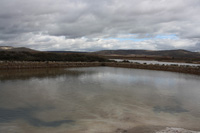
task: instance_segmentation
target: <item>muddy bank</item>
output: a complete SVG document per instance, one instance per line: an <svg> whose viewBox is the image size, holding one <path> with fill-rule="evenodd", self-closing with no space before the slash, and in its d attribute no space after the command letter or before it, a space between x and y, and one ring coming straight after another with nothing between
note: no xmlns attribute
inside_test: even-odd
<svg viewBox="0 0 200 133"><path fill-rule="evenodd" d="M0 62L0 69L32 69L36 68L34 69L43 68L57 68L74 67L92 67L99 66L103 63L97 62L54 62L50 61L42 62L28 62L24 61L26 62L16 61L4 61Z"/></svg>
<svg viewBox="0 0 200 133"><path fill-rule="evenodd" d="M0 68L1 70L6 69L29 69L48 68L59 68L78 67L94 67L99 66L118 67L128 68L143 69L154 70L167 71L176 72L193 74L200 75L200 66L192 66L184 65L180 66L176 65L167 65L151 64L147 64L131 63L113 62L103 62L105 63L99 62L24 62L12 61L14 62L1 61L0 64Z"/></svg>
<svg viewBox="0 0 200 133"><path fill-rule="evenodd" d="M195 66L181 65L182 66L174 65L167 65L151 64L147 64L131 63L105 63L105 66L116 67L130 68L141 69L155 70L166 71L176 72L185 73L191 74L200 75L200 68L199 66Z"/></svg>

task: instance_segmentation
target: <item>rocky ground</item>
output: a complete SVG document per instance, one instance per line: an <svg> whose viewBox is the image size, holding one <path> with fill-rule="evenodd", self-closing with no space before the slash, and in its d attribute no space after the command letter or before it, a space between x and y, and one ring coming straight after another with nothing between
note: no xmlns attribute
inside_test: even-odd
<svg viewBox="0 0 200 133"><path fill-rule="evenodd" d="M169 127L163 130L155 132L157 133L200 133L200 132L188 130L180 128L169 128Z"/></svg>
<svg viewBox="0 0 200 133"><path fill-rule="evenodd" d="M177 128L169 127L165 128L160 126L149 126L147 127L137 127L132 129L126 130L122 129L118 129L114 132L117 133L200 133L200 131L194 131L188 130L181 128Z"/></svg>

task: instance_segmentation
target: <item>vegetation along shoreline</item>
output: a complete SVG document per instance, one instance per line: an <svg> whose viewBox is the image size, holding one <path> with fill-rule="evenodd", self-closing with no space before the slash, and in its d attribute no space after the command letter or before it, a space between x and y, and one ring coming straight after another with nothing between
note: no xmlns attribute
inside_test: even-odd
<svg viewBox="0 0 200 133"><path fill-rule="evenodd" d="M200 66L178 65L168 65L150 64L131 63L129 62L64 62L46 61L40 62L42 61L0 61L0 70L19 69L29 69L48 68L60 68L79 67L96 67L100 66L115 67L129 68L140 69L154 70L165 71L175 72L192 74L199 75L200 75Z"/></svg>

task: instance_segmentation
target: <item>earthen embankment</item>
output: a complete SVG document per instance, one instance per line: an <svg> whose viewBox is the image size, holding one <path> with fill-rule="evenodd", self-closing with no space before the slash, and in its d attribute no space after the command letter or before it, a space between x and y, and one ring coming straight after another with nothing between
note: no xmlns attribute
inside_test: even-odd
<svg viewBox="0 0 200 133"><path fill-rule="evenodd" d="M163 71L167 71L176 72L193 74L200 75L200 66L196 66L180 65L182 66L176 65L168 65L150 64L146 64L132 63L114 62L48 62L27 62L11 61L13 62L7 61L1 61L0 64L0 68L1 70L6 69L29 69L48 68L59 68L78 67L95 67L100 66L115 67L130 68L141 69L156 70Z"/></svg>

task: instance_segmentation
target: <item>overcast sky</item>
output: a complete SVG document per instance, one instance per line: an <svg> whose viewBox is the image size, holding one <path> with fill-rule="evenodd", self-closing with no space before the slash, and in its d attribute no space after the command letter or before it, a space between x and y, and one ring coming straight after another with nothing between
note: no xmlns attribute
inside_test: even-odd
<svg viewBox="0 0 200 133"><path fill-rule="evenodd" d="M0 46L26 47L41 50L63 50L70 51L74 50L85 51L93 51L105 49L141 49L154 50L177 49L185 49L193 51L200 51L200 0L0 0Z"/></svg>

